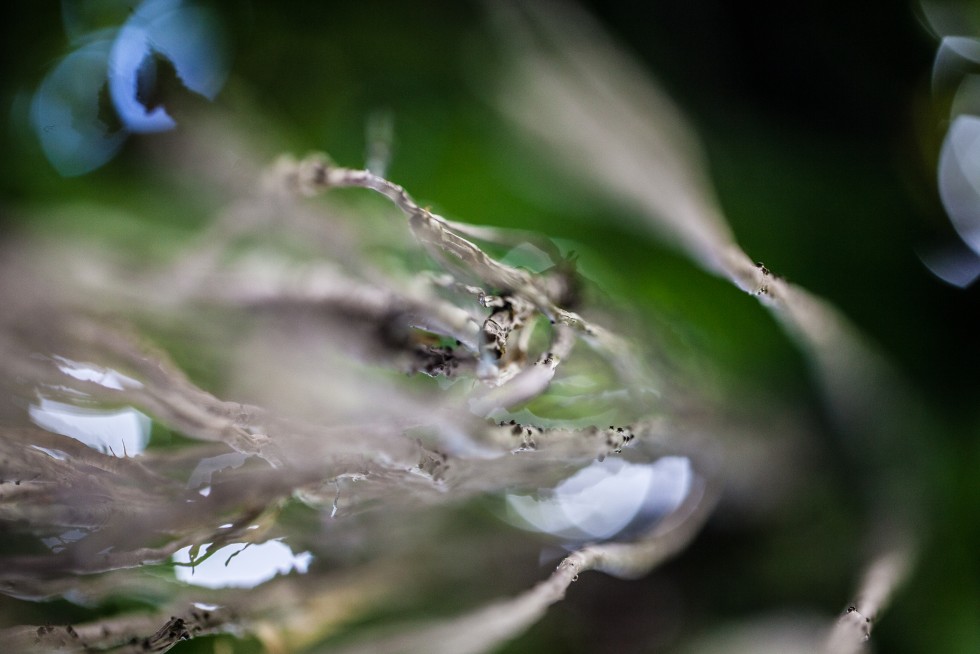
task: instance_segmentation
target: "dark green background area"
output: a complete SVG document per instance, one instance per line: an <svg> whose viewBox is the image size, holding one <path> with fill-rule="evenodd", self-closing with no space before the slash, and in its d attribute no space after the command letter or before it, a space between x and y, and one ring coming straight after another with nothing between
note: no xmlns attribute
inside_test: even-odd
<svg viewBox="0 0 980 654"><path fill-rule="evenodd" d="M930 432L911 435L924 458L915 469L932 513L918 573L874 633L882 652L977 652L980 644L980 570L977 563L980 459L978 397L980 290L953 288L933 277L920 262L918 253L955 242L936 192L935 165L947 120L940 101L929 96L929 73L937 43L918 19L914 2L731 2L727 1L587 2L607 28L660 80L686 112L703 140L718 198L744 250L776 272L828 299L859 325L909 379L932 413ZM454 219L534 230L586 244L599 282L667 332L663 340L714 364L735 395L759 393L819 415L822 406L800 355L753 300L699 271L670 249L642 239L608 216L619 209L550 169L548 157L501 118L489 103L498 46L484 24L483 6L468 2L215 2L232 40L232 78L218 105L235 106L230 97L247 97L287 151L325 150L345 166L363 164L365 119L374 111L390 111L395 123L395 155L388 175L438 211ZM855 472L831 467L795 520L739 529L714 524L691 550L652 579L631 584L605 579L585 581L511 652L538 643L541 651L642 651L659 643L644 640L643 612L685 615L681 629L710 626L784 606L836 611L846 603L860 561L850 548L860 528L846 489L833 486ZM169 135L134 137L115 161L84 178L62 179L50 168L22 121L25 100L66 48L57 2L6 4L0 22L0 230L46 229L33 221L38 209L79 199L123 208L147 220L139 229L90 217L74 226L52 220L47 228L104 239L118 247L140 247L140 229L151 229L176 241L205 222L216 200L188 198L142 156ZM600 616L580 639L568 637L583 616ZM641 607L613 612L602 602ZM620 630L601 635L604 623ZM613 634L634 634L620 643Z"/></svg>

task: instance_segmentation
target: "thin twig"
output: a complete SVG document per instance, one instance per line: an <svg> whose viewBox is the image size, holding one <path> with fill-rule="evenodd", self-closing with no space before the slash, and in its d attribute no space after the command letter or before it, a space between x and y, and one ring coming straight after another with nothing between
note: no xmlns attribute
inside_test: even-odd
<svg viewBox="0 0 980 654"><path fill-rule="evenodd" d="M906 549L899 549L882 554L870 564L865 573L854 600L837 620L824 643L823 650L824 654L856 654L865 650L874 624L897 588L904 580L909 570L911 562L911 553Z"/></svg>

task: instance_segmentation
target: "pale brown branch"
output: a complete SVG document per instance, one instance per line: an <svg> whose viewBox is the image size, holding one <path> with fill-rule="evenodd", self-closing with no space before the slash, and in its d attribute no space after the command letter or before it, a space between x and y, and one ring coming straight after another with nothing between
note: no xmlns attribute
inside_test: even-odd
<svg viewBox="0 0 980 654"><path fill-rule="evenodd" d="M542 617L550 606L562 600L580 574L592 570L603 571L613 575L631 578L641 576L684 549L700 530L717 501L717 489L703 485L698 489L693 490L682 505L644 537L632 543L616 543L588 546L565 557L549 577L525 592L510 599L498 601L457 617L433 623L407 627L395 635L374 640L369 644L339 649L342 654L359 654L376 651L399 653L456 654L478 654L488 651L517 636Z"/></svg>
<svg viewBox="0 0 980 654"><path fill-rule="evenodd" d="M856 654L866 650L866 644L869 639L875 622L886 607L892 595L908 574L911 563L911 553L906 547L888 552L878 557L868 566L853 602L840 616L828 635L823 647L824 654Z"/></svg>

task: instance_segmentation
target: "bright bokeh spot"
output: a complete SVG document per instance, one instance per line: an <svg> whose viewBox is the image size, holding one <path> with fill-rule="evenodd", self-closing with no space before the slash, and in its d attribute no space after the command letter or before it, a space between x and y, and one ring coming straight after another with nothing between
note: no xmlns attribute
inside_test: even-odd
<svg viewBox="0 0 980 654"><path fill-rule="evenodd" d="M684 499L690 490L693 475L688 458L671 456L662 458L651 464L634 464L613 457L594 462L563 481L552 490L544 491L535 496L512 494L507 497L508 511L518 524L571 541L603 540L615 537L631 525L638 523L649 526L675 509Z"/></svg>
<svg viewBox="0 0 980 654"><path fill-rule="evenodd" d="M81 18L76 3L65 4L66 28L73 40L88 42L69 54L43 79L31 103L31 121L46 156L59 173L66 176L81 175L102 166L116 154L130 133L151 133L173 129L177 124L162 104L148 105L148 98L157 86L159 61L168 60L185 88L212 101L225 83L229 69L229 59L222 29L215 15L204 7L188 5L181 0L144 0L121 26L103 29L90 34L79 34L80 27L93 19L89 16Z"/></svg>
<svg viewBox="0 0 980 654"><path fill-rule="evenodd" d="M270 580L280 574L288 574L294 571L303 575L314 557L308 551L296 555L282 540L272 540L259 544L237 543L220 548L205 559L191 566L190 547L183 548L173 555L173 562L177 564L175 570L178 580L198 586L210 588L251 588ZM208 550L209 545L201 548L202 555Z"/></svg>

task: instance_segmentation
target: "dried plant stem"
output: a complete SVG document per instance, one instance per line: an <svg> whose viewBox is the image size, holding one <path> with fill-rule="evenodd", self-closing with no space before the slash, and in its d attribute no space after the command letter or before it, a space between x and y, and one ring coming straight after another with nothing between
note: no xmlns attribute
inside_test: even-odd
<svg viewBox="0 0 980 654"><path fill-rule="evenodd" d="M898 585L902 583L909 571L911 554L906 548L885 553L873 561L866 570L857 594L852 603L838 619L827 638L822 651L826 654L855 654L864 651L876 619L884 609Z"/></svg>
<svg viewBox="0 0 980 654"><path fill-rule="evenodd" d="M478 654L488 651L517 636L540 618L550 606L562 600L571 585L581 573L596 570L627 578L639 577L684 549L696 535L712 511L717 499L717 488L702 484L699 492L694 489L682 505L644 537L633 543L615 543L587 546L565 557L550 576L525 592L513 598L496 602L455 618L427 625L409 627L393 636L372 641L369 645L357 645L339 650L344 654L360 654L374 651L397 652L426 652L430 654Z"/></svg>
<svg viewBox="0 0 980 654"><path fill-rule="evenodd" d="M489 256L474 243L455 232L448 221L416 203L404 188L366 170L357 170L335 166L326 155L315 154L298 161L290 157L283 157L273 166L267 176L268 182L273 188L285 186L289 190L307 195L311 195L334 188L356 187L372 190L386 197L408 218L409 226L418 239L449 266L461 265L477 276L485 285L525 298L554 323L568 326L596 345L597 350L618 361L623 370L630 370L628 348L622 339L605 329L589 322L576 313L559 306L547 287L529 272L499 262Z"/></svg>

